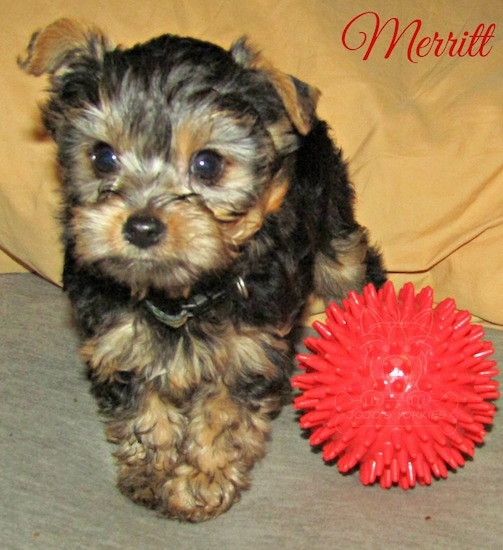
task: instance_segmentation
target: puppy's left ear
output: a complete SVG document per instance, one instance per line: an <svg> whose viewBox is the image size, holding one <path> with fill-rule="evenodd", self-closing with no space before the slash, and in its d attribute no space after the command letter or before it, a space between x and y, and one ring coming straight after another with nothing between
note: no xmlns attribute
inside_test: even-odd
<svg viewBox="0 0 503 550"><path fill-rule="evenodd" d="M309 132L316 115L316 106L321 93L317 88L308 85L276 68L255 48L243 37L233 44L230 51L235 61L243 67L260 71L265 74L281 98L291 121L300 134L305 135Z"/></svg>

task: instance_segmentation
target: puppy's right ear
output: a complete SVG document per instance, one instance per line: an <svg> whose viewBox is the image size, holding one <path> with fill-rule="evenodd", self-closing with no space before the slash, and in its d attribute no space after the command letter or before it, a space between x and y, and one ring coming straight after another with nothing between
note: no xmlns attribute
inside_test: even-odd
<svg viewBox="0 0 503 550"><path fill-rule="evenodd" d="M34 33L28 46L26 56L17 58L19 66L28 73L37 76L47 73L56 77L72 70L74 66L91 62L101 61L106 51L113 49L113 45L98 28L87 27L76 21L69 19L59 19L48 26Z"/></svg>
<svg viewBox="0 0 503 550"><path fill-rule="evenodd" d="M18 59L18 65L28 73L37 76L47 73L50 77L51 84L48 101L41 106L42 118L45 128L57 142L61 125L75 110L98 100L99 94L99 83L102 77L105 53L115 48L99 29L88 27L70 19L60 19L45 28L34 33L28 46L26 56Z"/></svg>

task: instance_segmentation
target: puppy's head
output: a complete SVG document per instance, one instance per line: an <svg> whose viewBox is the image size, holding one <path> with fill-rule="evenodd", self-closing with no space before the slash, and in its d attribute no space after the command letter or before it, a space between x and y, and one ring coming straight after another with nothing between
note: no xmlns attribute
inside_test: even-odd
<svg viewBox="0 0 503 550"><path fill-rule="evenodd" d="M43 121L56 142L63 176L66 240L74 245L77 261L90 265L142 292L150 287L160 288L175 296L190 292L191 287L207 275L227 269L242 248L262 226L265 217L280 209L288 188L293 154L299 145L299 137L309 131L319 93L275 69L242 38L228 52L215 45L188 38L165 35L129 49L116 48L100 31L69 20L60 20L33 35L25 58L18 62L28 72L35 75L50 74L51 86L49 98L43 109Z"/></svg>

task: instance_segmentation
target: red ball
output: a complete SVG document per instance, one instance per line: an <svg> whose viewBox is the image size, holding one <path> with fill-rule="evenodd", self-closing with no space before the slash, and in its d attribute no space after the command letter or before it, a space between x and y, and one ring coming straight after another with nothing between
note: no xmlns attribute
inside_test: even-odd
<svg viewBox="0 0 503 550"><path fill-rule="evenodd" d="M381 486L387 488L396 484L406 490L416 484L427 485L435 478L446 478L449 470L464 465L465 456L473 456L476 444L482 443L486 433L484 426L494 423L495 405L487 401L499 398L496 363L488 358L494 353L492 343L483 340L484 330L480 325L472 324L470 313L457 310L454 300L446 299L433 307L433 290L427 286L416 295L412 284L406 284L397 295L391 281L378 291L370 284L360 295L352 291L341 307L333 302L327 309L326 324L319 322L312 324L320 337L308 337L304 342L311 354L298 355L299 367L305 371L293 378L292 385L303 392L294 400L294 408L306 411L300 419L301 428L311 430L310 444L321 447L324 461L337 460L338 469L344 473L359 466L360 480L365 486L379 480Z"/></svg>

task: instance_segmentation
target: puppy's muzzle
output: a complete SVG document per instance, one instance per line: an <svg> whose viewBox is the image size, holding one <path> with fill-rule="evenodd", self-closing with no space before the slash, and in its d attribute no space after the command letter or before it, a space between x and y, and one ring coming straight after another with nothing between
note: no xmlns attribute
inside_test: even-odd
<svg viewBox="0 0 503 550"><path fill-rule="evenodd" d="M139 248L148 248L160 242L166 231L165 225L155 216L138 214L130 216L124 225L122 230L125 240L131 244Z"/></svg>

